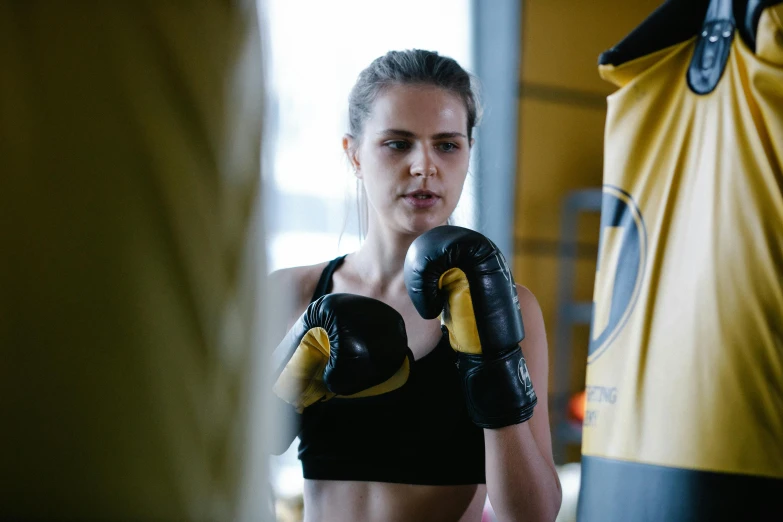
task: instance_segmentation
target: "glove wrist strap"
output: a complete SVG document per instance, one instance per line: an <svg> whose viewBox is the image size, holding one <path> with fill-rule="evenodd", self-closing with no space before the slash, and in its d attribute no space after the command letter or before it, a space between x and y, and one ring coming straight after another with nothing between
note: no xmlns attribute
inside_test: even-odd
<svg viewBox="0 0 783 522"><path fill-rule="evenodd" d="M532 416L537 399L521 349L517 346L501 352L491 358L486 355L479 355L459 353L457 364L469 414L474 423L480 427L494 429L527 421Z"/></svg>

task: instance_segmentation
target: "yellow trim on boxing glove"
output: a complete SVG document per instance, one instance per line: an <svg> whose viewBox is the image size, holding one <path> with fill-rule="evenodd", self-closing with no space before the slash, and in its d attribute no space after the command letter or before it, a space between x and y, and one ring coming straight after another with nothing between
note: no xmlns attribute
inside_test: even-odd
<svg viewBox="0 0 783 522"><path fill-rule="evenodd" d="M382 383L352 395L340 395L337 397L346 398L359 398L380 395L393 391L403 386L408 380L410 373L410 362L408 357L406 357L401 366L394 375Z"/></svg>
<svg viewBox="0 0 783 522"><path fill-rule="evenodd" d="M273 386L274 393L283 400L294 406L298 413L302 413L305 408L321 400L328 400L336 395L329 391L323 381L323 372L329 360L330 352L330 345L327 331L320 327L310 329L305 335Z"/></svg>
<svg viewBox="0 0 783 522"><path fill-rule="evenodd" d="M449 333L450 344L455 351L472 354L478 354L482 353L468 281L464 272L458 268L452 268L442 274L438 283L440 289L445 291L447 295L447 302L441 317L442 322L446 327Z"/></svg>

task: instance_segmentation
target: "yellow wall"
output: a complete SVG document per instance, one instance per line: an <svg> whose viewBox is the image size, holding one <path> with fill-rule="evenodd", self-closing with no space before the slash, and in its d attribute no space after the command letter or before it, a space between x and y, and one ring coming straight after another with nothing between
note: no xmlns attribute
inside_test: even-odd
<svg viewBox="0 0 783 522"><path fill-rule="evenodd" d="M542 307L550 344L550 390L564 384L555 382L554 352L557 324L558 260L557 243L560 237L562 199L573 189L600 188L602 181L603 129L605 118L605 97L612 92L612 86L599 78L597 71L597 60L600 53L618 42L661 4L660 0L593 0L586 2L571 0L529 0L523 3L522 24L518 167L516 193L514 272L516 278L536 295ZM589 214L580 221L578 240L580 244L573 298L582 301L591 301L599 227L598 214ZM583 326L573 329L570 389L575 392L583 388L589 329Z"/></svg>

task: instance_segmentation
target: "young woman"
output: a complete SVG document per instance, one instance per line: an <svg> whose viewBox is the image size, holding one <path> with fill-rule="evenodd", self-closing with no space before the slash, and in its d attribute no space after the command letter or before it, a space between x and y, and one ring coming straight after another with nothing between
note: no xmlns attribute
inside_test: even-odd
<svg viewBox="0 0 783 522"><path fill-rule="evenodd" d="M406 384L388 393L357 399L331 399L305 407L301 418L299 455L304 469L305 521L479 521L487 493L499 520L554 521L562 496L552 456L546 395L548 370L546 337L540 308L531 292L518 284L515 289L524 323L525 336L521 343L533 387L541 392L531 418L499 428L481 428L470 418L455 365L456 354L439 319L423 319L410 299L403 272L406 256L413 241L426 232L447 223L458 202L467 174L479 106L469 74L453 60L425 50L386 53L362 72L349 98L350 133L343 138L343 146L366 197L367 233L358 251L325 263L277 271L272 278L281 288L296 289L289 325L301 316L310 303L327 294L353 294L379 300L400 313L414 361Z"/></svg>

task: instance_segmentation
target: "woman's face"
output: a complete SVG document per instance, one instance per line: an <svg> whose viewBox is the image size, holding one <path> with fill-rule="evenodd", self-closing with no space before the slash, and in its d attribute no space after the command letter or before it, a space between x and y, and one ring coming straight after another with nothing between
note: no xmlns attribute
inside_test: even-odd
<svg viewBox="0 0 783 522"><path fill-rule="evenodd" d="M460 97L436 86L398 85L386 88L375 101L370 116L366 121L358 148L352 149L348 141L345 146L352 151L351 158L357 177L363 180L371 212L381 225L403 233L419 234L436 226L445 224L457 205L468 170L471 144L468 139L466 107Z"/></svg>

